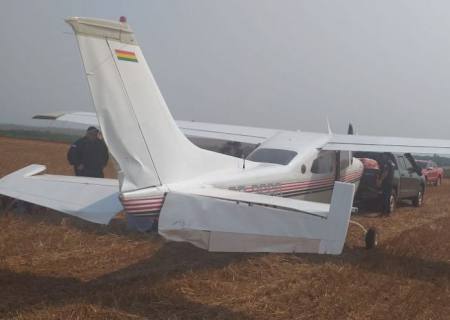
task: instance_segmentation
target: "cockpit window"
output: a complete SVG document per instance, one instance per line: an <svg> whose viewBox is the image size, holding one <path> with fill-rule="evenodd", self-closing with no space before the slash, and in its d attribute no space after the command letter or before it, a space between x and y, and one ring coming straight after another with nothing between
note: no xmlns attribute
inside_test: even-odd
<svg viewBox="0 0 450 320"><path fill-rule="evenodd" d="M278 149L264 148L259 148L250 154L247 159L251 161L267 163L272 163L276 164L285 165L289 164L292 159L297 155L297 152L289 150Z"/></svg>

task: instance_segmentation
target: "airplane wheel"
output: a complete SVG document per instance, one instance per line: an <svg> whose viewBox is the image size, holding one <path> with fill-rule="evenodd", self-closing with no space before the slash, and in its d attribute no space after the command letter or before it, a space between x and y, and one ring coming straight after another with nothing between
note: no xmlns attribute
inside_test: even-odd
<svg viewBox="0 0 450 320"><path fill-rule="evenodd" d="M366 233L365 238L365 245L366 249L372 249L376 247L378 243L378 236L377 232L375 228L369 228Z"/></svg>

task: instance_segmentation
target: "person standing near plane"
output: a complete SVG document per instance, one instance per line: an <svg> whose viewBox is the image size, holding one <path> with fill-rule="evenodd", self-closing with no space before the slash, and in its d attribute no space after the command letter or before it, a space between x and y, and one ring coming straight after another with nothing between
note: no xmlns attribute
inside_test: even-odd
<svg viewBox="0 0 450 320"><path fill-rule="evenodd" d="M383 153L381 158L379 162L380 166L381 172L378 183L381 187L382 192L383 210L384 214L389 214L391 211L391 197L393 189L393 182L395 165L390 156L389 153Z"/></svg>
<svg viewBox="0 0 450 320"><path fill-rule="evenodd" d="M107 164L109 157L106 145L101 137L98 129L94 127L89 127L86 132L86 135L76 141L71 145L67 154L67 158L69 162L74 168L74 172L76 176L80 176L102 178L104 177L103 170Z"/></svg>

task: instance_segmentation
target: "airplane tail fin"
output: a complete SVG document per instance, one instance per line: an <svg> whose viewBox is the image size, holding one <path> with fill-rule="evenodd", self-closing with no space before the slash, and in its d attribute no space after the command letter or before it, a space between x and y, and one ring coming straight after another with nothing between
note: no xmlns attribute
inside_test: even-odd
<svg viewBox="0 0 450 320"><path fill-rule="evenodd" d="M127 23L97 19L73 17L66 20L72 27L75 32L97 115L106 143L120 167L121 190L127 191L190 179L205 173L229 167L238 167L234 158L201 149L192 144L180 131L170 113L131 29Z"/></svg>

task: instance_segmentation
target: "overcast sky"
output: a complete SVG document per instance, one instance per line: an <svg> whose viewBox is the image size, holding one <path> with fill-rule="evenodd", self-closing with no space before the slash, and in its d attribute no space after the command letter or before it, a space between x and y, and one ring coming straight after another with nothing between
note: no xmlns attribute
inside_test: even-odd
<svg viewBox="0 0 450 320"><path fill-rule="evenodd" d="M315 131L325 131L327 115L335 132L345 132L349 120L353 122L358 133L420 137L450 138L450 5L449 1L397 0L300 1L224 0L161 0L157 1L81 0L74 1L46 0L32 1L3 1L0 13L1 42L0 61L0 123L37 124L31 117L37 113L60 111L94 111L73 33L63 20L69 16L86 16L115 19L122 15L127 16L171 111L176 119Z"/></svg>

